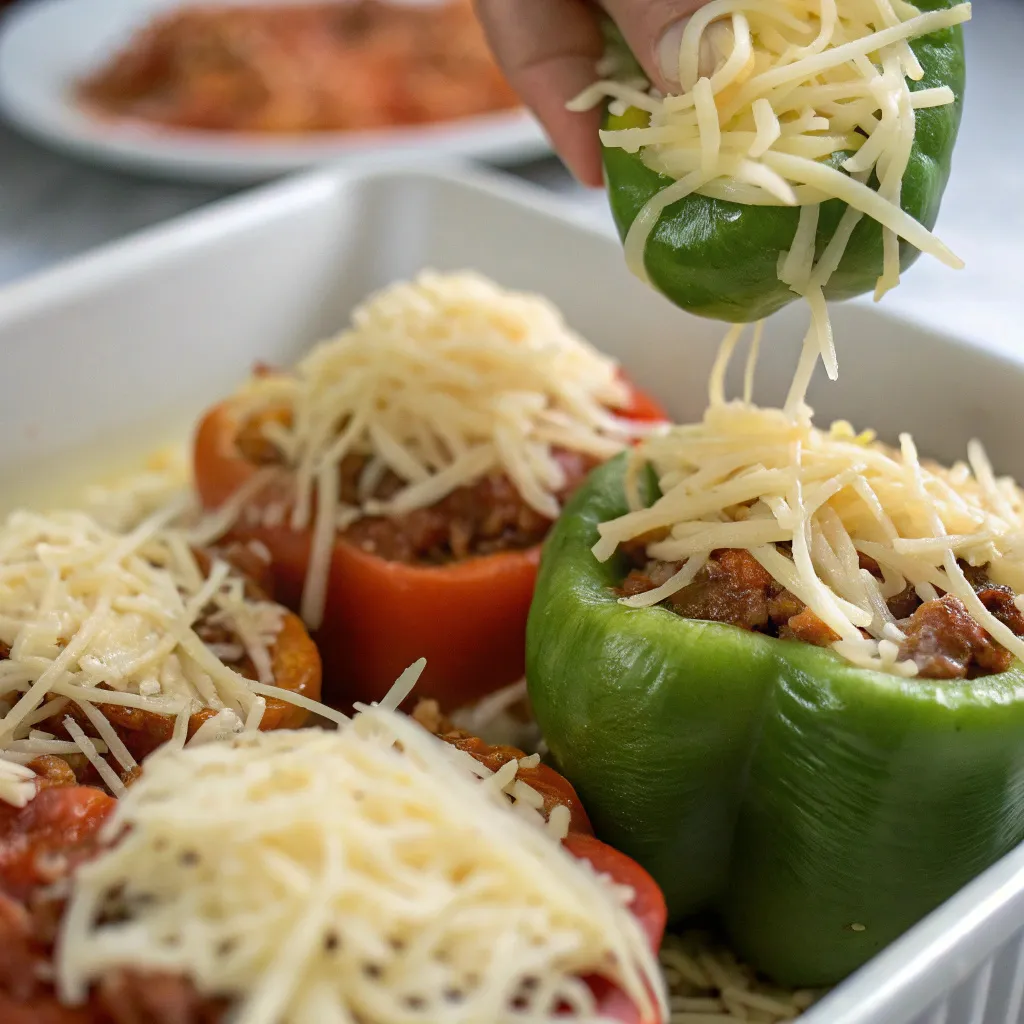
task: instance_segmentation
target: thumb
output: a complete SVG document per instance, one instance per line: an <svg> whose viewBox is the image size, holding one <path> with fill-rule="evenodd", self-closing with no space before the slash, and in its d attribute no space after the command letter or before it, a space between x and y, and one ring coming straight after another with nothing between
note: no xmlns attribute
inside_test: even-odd
<svg viewBox="0 0 1024 1024"><path fill-rule="evenodd" d="M600 0L602 6L616 23L630 48L654 86L664 93L678 92L680 88L679 77L679 62L680 46L685 28L691 16L710 0ZM714 69L712 53L706 51L702 40L701 73L708 73ZM704 66L711 62L710 71Z"/></svg>

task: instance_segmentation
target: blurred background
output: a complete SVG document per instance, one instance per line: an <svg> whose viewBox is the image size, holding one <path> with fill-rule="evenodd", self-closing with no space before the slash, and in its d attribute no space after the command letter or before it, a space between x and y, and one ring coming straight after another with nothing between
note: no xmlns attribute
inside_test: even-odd
<svg viewBox="0 0 1024 1024"><path fill-rule="evenodd" d="M260 0L212 0L200 11L179 0L0 0L0 283L10 282L81 251L311 164L435 163L439 166L485 164L553 191L574 214L612 233L604 195L575 185L494 67L467 0ZM974 0L974 21L968 25L969 83L962 135L937 232L969 265L953 283L949 271L923 258L885 306L1000 349L1024 350L1024 305L1017 267L1024 228L1024 138L1019 97L1024 86L1024 0Z"/></svg>

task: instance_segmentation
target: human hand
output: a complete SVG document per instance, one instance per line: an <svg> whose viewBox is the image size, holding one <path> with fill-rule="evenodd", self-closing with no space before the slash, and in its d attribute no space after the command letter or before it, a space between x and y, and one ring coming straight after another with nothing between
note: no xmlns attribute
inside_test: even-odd
<svg viewBox="0 0 1024 1024"><path fill-rule="evenodd" d="M596 80L595 64L603 53L603 38L599 26L597 5L584 0L475 0L479 15L497 59L509 81L540 120L560 156L582 183L596 187L602 184L599 136L600 110L576 113L566 111L566 103ZM601 5L613 19L652 83L663 92L673 91L680 42L686 19L709 0L601 0Z"/></svg>

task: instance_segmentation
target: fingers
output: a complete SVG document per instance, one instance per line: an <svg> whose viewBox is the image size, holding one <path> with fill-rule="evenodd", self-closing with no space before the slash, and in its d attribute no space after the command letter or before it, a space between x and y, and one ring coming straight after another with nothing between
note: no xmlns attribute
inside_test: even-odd
<svg viewBox="0 0 1024 1024"><path fill-rule="evenodd" d="M478 13L498 62L513 87L539 119L561 157L582 183L598 187L602 182L599 136L600 111L573 114L564 105L596 79L595 66L603 51L603 42L593 7L585 0L475 0ZM599 0L616 24L652 82L663 92L678 91L679 44L687 19L709 0Z"/></svg>
<svg viewBox="0 0 1024 1024"><path fill-rule="evenodd" d="M619 27L627 43L651 80L662 92L678 91L678 70L680 42L686 22L693 13L709 0L601 0L601 4Z"/></svg>
<svg viewBox="0 0 1024 1024"><path fill-rule="evenodd" d="M595 187L603 184L598 133L600 112L572 113L565 109L565 104L595 80L595 64L602 54L603 42L593 10L584 0L476 0L478 13L498 62L511 84L540 120L558 153L581 182Z"/></svg>

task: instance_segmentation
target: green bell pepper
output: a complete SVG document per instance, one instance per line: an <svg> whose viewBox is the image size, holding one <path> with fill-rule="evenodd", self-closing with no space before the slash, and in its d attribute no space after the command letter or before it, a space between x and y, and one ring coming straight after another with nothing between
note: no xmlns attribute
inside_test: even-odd
<svg viewBox="0 0 1024 1024"><path fill-rule="evenodd" d="M778 277L778 254L791 248L799 217L798 207L742 205L694 194L666 208L649 237L644 264L652 284L675 304L695 314L732 323L752 322L766 317L798 297ZM956 96L955 104L916 111L916 139L902 185L902 208L930 230L935 223L948 177L961 117L965 82L965 61L962 30L959 26L916 39L911 44L925 74L922 81L909 83L912 90L949 86ZM604 146L605 177L613 216L622 239L645 203L673 180L645 166L639 154ZM873 290L883 267L881 225L865 216L854 231L844 257L825 290L827 299L842 300ZM816 240L818 258L831 238L847 206L837 199L822 204ZM605 128L633 127L646 122L646 115L632 108L621 117L605 116ZM923 12L955 6L959 0L917 0L915 5ZM901 267L906 270L921 253L904 241L900 244ZM837 168L850 154L840 152L825 162Z"/></svg>
<svg viewBox="0 0 1024 1024"><path fill-rule="evenodd" d="M599 564L591 553L601 523L627 512L621 457L595 471L570 503L546 542L527 632L527 675L532 706L555 761L580 794L600 837L643 864L663 888L673 919L710 907L721 914L737 953L781 983L826 986L846 976L1024 838L1024 667L962 683L909 680L854 667L829 650L775 639L728 625L683 619L665 608L629 609L614 594L627 569L619 556Z"/></svg>

